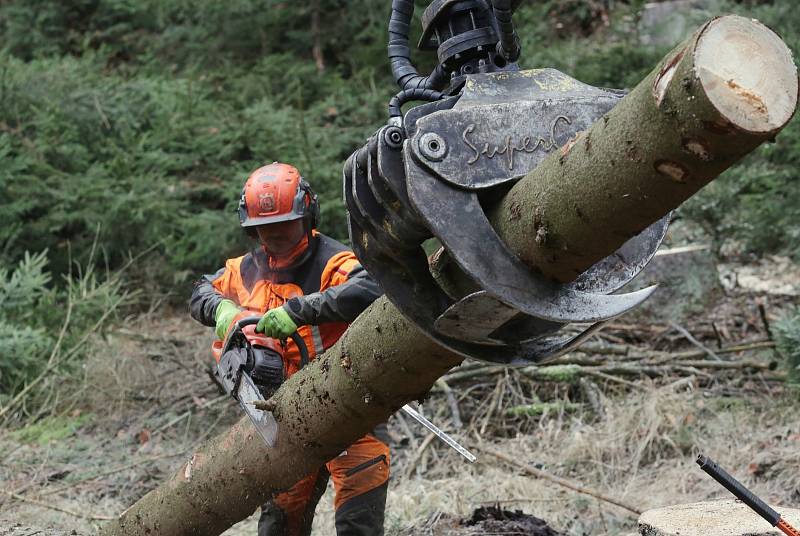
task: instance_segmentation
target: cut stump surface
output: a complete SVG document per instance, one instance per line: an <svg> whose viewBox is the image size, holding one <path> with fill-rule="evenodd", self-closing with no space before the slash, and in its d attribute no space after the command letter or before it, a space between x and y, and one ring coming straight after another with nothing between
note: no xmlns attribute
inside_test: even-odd
<svg viewBox="0 0 800 536"><path fill-rule="evenodd" d="M720 500L665 507L646 511L639 517L639 531L642 536L769 536L783 534L777 529L773 528L762 518L741 502L734 500ZM796 527L800 526L800 510L797 509L770 505L789 523Z"/></svg>

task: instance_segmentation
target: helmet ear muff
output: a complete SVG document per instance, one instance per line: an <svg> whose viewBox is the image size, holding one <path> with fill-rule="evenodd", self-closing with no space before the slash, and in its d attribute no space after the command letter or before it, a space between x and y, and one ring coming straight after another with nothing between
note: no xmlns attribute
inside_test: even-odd
<svg viewBox="0 0 800 536"><path fill-rule="evenodd" d="M248 217L247 210L245 192L244 187L241 192L237 208L238 217L239 217L240 226L243 226Z"/></svg>
<svg viewBox="0 0 800 536"><path fill-rule="evenodd" d="M239 218L240 226L248 237L257 240L258 236L256 229L253 227L244 227L244 224L247 219L247 209L245 192L244 187L240 193L240 197L237 208L237 213Z"/></svg>
<svg viewBox="0 0 800 536"><path fill-rule="evenodd" d="M301 202L305 204L307 197L308 203L305 207L306 217L311 229L315 229L318 227L320 220L320 209L317 195L306 180L301 177L298 188L299 197L301 197Z"/></svg>

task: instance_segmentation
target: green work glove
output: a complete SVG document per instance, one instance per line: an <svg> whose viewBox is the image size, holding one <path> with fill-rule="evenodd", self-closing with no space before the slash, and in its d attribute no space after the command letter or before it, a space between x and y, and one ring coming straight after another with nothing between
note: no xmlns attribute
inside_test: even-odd
<svg viewBox="0 0 800 536"><path fill-rule="evenodd" d="M215 333L219 339L224 340L230 326L235 317L239 314L240 308L231 300L223 299L217 306L215 313L215 320L216 324L215 329Z"/></svg>
<svg viewBox="0 0 800 536"><path fill-rule="evenodd" d="M257 324L255 331L262 332L269 337L285 340L296 331L298 327L283 307L277 307L267 311Z"/></svg>

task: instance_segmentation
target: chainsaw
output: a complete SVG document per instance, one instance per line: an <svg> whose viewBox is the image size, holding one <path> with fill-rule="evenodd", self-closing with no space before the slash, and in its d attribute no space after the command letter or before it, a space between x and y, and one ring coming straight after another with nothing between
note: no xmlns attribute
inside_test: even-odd
<svg viewBox="0 0 800 536"><path fill-rule="evenodd" d="M281 341L256 332L255 328L261 316L246 316L235 320L224 341L216 340L212 346L212 352L215 358L217 365L213 375L215 380L225 392L237 400L267 445L273 448L277 435L277 423L271 411L263 409L266 405L266 399L272 396L283 382L285 375L283 355L284 347ZM295 332L290 336L301 352L301 367L308 363L309 359L307 348L301 336Z"/></svg>
<svg viewBox="0 0 800 536"><path fill-rule="evenodd" d="M278 425L266 401L271 397L283 382L286 376L284 361L285 341L281 341L256 332L254 328L262 316L246 316L246 311L233 324L224 341L216 340L211 347L217 364L213 377L225 392L237 400L267 445L272 448L276 443ZM408 404L402 408L405 413L424 426L469 461L474 462L477 458L465 448ZM297 346L301 355L300 368L304 367L309 361L308 349L301 335L296 332L289 336Z"/></svg>

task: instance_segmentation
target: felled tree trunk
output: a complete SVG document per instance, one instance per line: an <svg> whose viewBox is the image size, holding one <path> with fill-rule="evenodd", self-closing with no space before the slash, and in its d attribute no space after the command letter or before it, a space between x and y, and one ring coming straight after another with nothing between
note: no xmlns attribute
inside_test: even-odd
<svg viewBox="0 0 800 536"><path fill-rule="evenodd" d="M764 26L735 16L714 20L665 59L659 67L608 115L575 143L553 155L513 188L493 213L500 237L532 267L563 281L573 279L584 268L613 252L623 241L668 212L744 154L771 137L790 119L797 101L797 74L786 46ZM286 488L337 454L409 401L424 396L436 379L462 359L425 337L383 297L362 314L335 346L285 383L275 397L279 429L276 447L267 449L246 418L194 454L169 481L144 497L100 533L107 535L215 535L248 516L275 491Z"/></svg>
<svg viewBox="0 0 800 536"><path fill-rule="evenodd" d="M788 48L778 36L756 21L736 15L714 19L669 53L638 86L597 123L550 156L522 180L517 183L494 212L492 222L509 245L528 265L540 268L548 277L568 282L653 222L653 214L667 214L746 154L764 142L773 139L794 115L798 93L797 71Z"/></svg>

